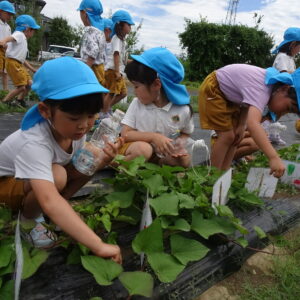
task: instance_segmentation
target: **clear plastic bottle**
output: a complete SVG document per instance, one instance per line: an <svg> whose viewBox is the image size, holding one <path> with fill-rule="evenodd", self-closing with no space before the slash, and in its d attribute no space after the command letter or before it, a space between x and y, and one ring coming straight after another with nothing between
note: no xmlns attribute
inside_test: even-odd
<svg viewBox="0 0 300 300"><path fill-rule="evenodd" d="M72 161L74 166L77 170L83 174L90 176L94 174L98 167L101 161L103 156L103 152L102 150L105 146L107 142L114 143L118 137L120 133L121 127L121 122L123 118L125 113L122 111L117 109L110 118L103 119L93 133L89 142L86 143L84 147L78 150L73 157Z"/></svg>
<svg viewBox="0 0 300 300"><path fill-rule="evenodd" d="M174 154L185 155L189 155L192 157L194 149L206 148L207 147L204 140L203 139L197 140L193 140L192 138L184 136L184 137L179 136L179 137L176 138L173 143L174 147Z"/></svg>

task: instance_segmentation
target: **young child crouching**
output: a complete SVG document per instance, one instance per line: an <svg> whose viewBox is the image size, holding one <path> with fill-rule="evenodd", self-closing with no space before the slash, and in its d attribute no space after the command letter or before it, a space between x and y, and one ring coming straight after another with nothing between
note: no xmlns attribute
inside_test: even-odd
<svg viewBox="0 0 300 300"><path fill-rule="evenodd" d="M6 138L0 145L0 201L15 210L22 209L21 220L34 219L36 224L29 237L36 247L50 247L53 243L53 234L49 233L41 223L43 222L42 212L46 214L54 223L78 242L89 248L96 256L109 257L116 261L121 263L121 254L118 246L104 243L81 219L73 209L67 200L89 180L88 176L82 175L72 167L71 160L74 153L84 145L87 133L93 126L96 114L102 107L103 103L102 94L109 92L100 85L92 70L84 63L69 57L64 57L45 62L34 76L33 90L38 94L40 102L32 107L25 115L22 121L21 128ZM109 164L116 154L121 144L109 144L104 148L105 156L100 168Z"/></svg>

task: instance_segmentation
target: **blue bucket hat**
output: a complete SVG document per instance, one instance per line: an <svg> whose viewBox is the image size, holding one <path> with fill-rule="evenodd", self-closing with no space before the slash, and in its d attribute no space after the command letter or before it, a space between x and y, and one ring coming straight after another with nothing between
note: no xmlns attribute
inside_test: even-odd
<svg viewBox="0 0 300 300"><path fill-rule="evenodd" d="M299 112L300 110L300 68L296 69L292 74L285 72L279 72L276 68L273 67L267 68L267 70L265 78L265 84L270 85L276 84L278 81L291 86L294 87L297 95L297 101ZM271 112L271 116L274 122L277 118L275 113Z"/></svg>
<svg viewBox="0 0 300 300"><path fill-rule="evenodd" d="M184 69L182 65L179 61L174 54L172 54L167 48L156 47L146 51L141 55L130 55L133 59L149 67L157 72L158 76L161 81L163 88L169 101L177 105L185 105L190 103L190 97L187 91L185 86L180 84L184 77Z"/></svg>
<svg viewBox="0 0 300 300"><path fill-rule="evenodd" d="M135 25L135 24L132 19L130 15L127 11L123 10L118 10L113 14L111 19L112 19L113 24L112 37L115 33L115 25L121 22L125 22L129 24L130 25Z"/></svg>
<svg viewBox="0 0 300 300"><path fill-rule="evenodd" d="M104 30L103 18L102 20L101 15L103 12L103 8L101 2L98 0L82 0L78 9L76 10L80 11L84 10L87 14L89 19L92 26L97 28L102 31Z"/></svg>
<svg viewBox="0 0 300 300"><path fill-rule="evenodd" d="M79 96L96 93L108 93L107 89L100 85L92 69L84 63L71 57L62 57L45 62L38 70L33 77L32 90L36 92L41 102L47 99L60 100L70 99ZM21 126L21 130L27 130L36 124L45 120L40 114L38 110L38 104L34 104L26 113L22 121Z"/></svg>
<svg viewBox="0 0 300 300"><path fill-rule="evenodd" d="M109 28L112 32L113 28L113 21L111 19L105 18L104 20L103 18L104 29Z"/></svg>
<svg viewBox="0 0 300 300"><path fill-rule="evenodd" d="M0 10L5 11L12 14L16 14L14 6L8 1L1 1L0 4Z"/></svg>
<svg viewBox="0 0 300 300"><path fill-rule="evenodd" d="M16 25L16 31L23 31L27 29L25 28L40 29L40 27L36 22L34 18L29 15L21 15L17 17L15 21Z"/></svg>
<svg viewBox="0 0 300 300"><path fill-rule="evenodd" d="M300 41L300 28L296 27L289 27L284 33L284 39L275 50L272 51L273 55L274 54L278 53L279 49L284 45L290 42L295 41Z"/></svg>

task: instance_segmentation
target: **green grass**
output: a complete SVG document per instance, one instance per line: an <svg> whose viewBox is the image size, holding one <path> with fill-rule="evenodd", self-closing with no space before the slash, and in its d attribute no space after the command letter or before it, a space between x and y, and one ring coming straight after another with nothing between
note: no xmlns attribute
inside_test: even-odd
<svg viewBox="0 0 300 300"><path fill-rule="evenodd" d="M254 285L250 283L246 283L243 287L244 291L240 296L242 300L293 300L300 299L300 226L293 233L284 238L277 239L276 244L283 247L287 254L274 257L274 269L270 277L270 283L258 285Z"/></svg>
<svg viewBox="0 0 300 300"><path fill-rule="evenodd" d="M11 113L16 112L23 113L27 111L27 109L25 108L10 106L6 104L0 102L0 113Z"/></svg>

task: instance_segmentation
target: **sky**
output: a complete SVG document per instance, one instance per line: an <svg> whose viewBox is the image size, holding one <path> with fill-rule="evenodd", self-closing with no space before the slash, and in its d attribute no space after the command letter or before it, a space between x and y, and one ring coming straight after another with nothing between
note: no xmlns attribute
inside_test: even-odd
<svg viewBox="0 0 300 300"><path fill-rule="evenodd" d="M128 11L137 25L142 21L142 26L139 32L139 42L138 47L143 46L145 50L153 47L157 47L161 46L166 47L171 51L176 54L182 53L178 34L184 31L186 18L196 22L200 20L200 17L205 17L209 22L221 24L225 22L230 0L125 0L101 0L104 11L101 17L106 17L120 8ZM240 0L237 7L236 24L247 25L251 27L255 25L254 13L263 18L259 28L263 29L273 37L277 45L282 41L284 31L289 27L300 27L300 0ZM81 23L78 10L81 0L46 0L47 5L43 8L42 13L50 18L64 16L72 26L80 25Z"/></svg>

